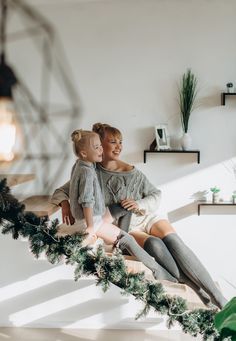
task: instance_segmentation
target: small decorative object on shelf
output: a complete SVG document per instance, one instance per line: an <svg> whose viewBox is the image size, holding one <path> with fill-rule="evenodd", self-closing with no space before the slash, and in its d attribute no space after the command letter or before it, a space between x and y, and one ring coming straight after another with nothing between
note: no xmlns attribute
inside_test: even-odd
<svg viewBox="0 0 236 341"><path fill-rule="evenodd" d="M155 128L156 144L157 150L169 150L170 148L168 132L167 128L167 124L158 124L160 125L156 125Z"/></svg>
<svg viewBox="0 0 236 341"><path fill-rule="evenodd" d="M234 83L230 82L226 84L228 94L229 93L233 93L234 91L233 84Z"/></svg>
<svg viewBox="0 0 236 341"><path fill-rule="evenodd" d="M235 204L236 204L236 191L233 191L232 196L232 203Z"/></svg>
<svg viewBox="0 0 236 341"><path fill-rule="evenodd" d="M220 189L215 186L215 187L210 188L210 190L212 193L212 203L219 203L219 195Z"/></svg>
<svg viewBox="0 0 236 341"><path fill-rule="evenodd" d="M181 119L183 131L183 136L181 141L181 145L183 150L188 150L191 146L191 138L189 134L188 133L188 128L190 115L193 109L193 105L197 94L197 80L196 76L192 73L191 69L188 69L187 71L182 77L179 89L179 100Z"/></svg>

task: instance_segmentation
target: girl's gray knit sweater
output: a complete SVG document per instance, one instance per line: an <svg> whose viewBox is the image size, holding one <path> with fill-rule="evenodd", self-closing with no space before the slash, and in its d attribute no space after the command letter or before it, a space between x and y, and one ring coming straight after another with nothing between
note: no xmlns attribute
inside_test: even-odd
<svg viewBox="0 0 236 341"><path fill-rule="evenodd" d="M83 207L89 207L93 208L93 215L102 215L105 213L105 209L104 200L101 191L94 165L87 162L81 160L77 160L75 164L72 169L71 176L69 194L71 210L72 214L76 220L80 220L84 218Z"/></svg>

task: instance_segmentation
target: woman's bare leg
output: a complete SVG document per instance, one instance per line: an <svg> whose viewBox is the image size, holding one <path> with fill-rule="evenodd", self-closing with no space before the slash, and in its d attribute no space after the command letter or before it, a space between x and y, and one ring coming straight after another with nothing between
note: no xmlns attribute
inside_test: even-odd
<svg viewBox="0 0 236 341"><path fill-rule="evenodd" d="M158 237L162 239L166 236L171 233L175 233L176 232L175 230L168 220L163 219L153 224L150 230L150 235Z"/></svg>

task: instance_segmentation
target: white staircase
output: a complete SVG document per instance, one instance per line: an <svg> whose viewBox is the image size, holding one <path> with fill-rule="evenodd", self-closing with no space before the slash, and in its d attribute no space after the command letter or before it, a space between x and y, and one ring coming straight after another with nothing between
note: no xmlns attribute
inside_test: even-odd
<svg viewBox="0 0 236 341"><path fill-rule="evenodd" d="M146 318L136 321L135 316L142 308L142 303L137 302L133 296L122 296L119 288L111 284L111 288L104 294L101 288L96 286L96 280L93 276L89 278L81 278L78 282L74 282L74 268L61 262L57 265L52 265L45 259L36 260L29 250L27 243L13 240L11 236L0 235L0 247L3 255L0 259L1 276L0 281L0 326L9 327L13 326L39 328L65 328L96 329L150 329L166 330L166 318L151 311ZM50 204L50 196L32 196L22 201L26 207L26 211L31 211L41 217L46 215L55 217L58 208ZM177 295L187 299L189 309L204 307L196 294L189 288L182 284L176 284L166 281L162 281L166 291L170 296ZM148 279L154 280L150 270L132 257L126 256L126 263L129 271L136 272L144 271ZM61 231L62 233L70 234L76 232L70 227L68 231ZM180 329L177 325L174 329Z"/></svg>

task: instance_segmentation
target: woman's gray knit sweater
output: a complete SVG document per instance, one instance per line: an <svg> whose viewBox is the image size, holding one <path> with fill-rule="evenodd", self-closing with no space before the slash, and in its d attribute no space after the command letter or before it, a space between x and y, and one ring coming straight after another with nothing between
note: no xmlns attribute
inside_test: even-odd
<svg viewBox="0 0 236 341"><path fill-rule="evenodd" d="M152 203L153 199L155 203L155 211L157 208L157 196L160 200L161 195L161 191L157 189L148 181L146 177L141 171L134 167L132 170L124 172L117 172L109 171L104 168L99 164L97 166L97 173L102 192L106 206L113 203L120 203L124 199L130 198L135 200L138 204L140 209L143 209L148 212L153 211L152 207Z"/></svg>

